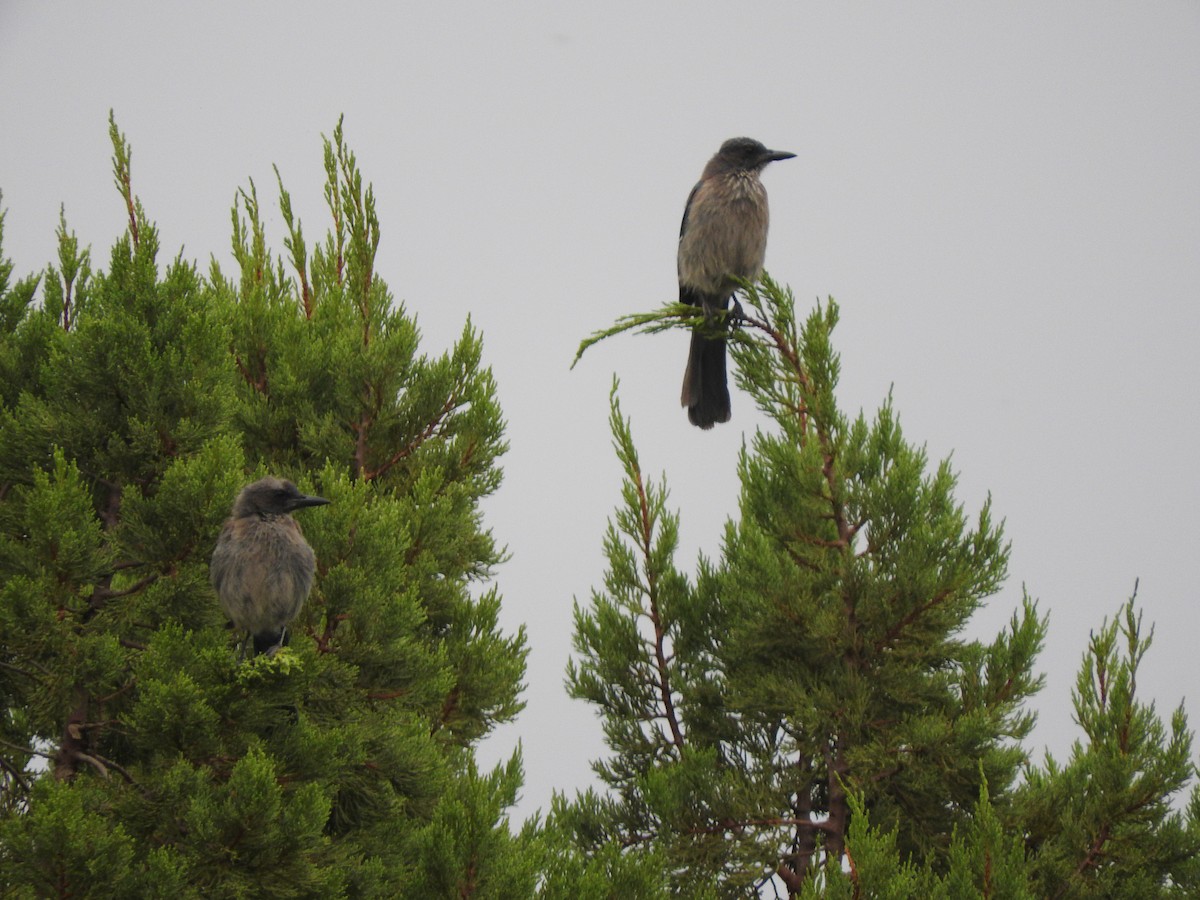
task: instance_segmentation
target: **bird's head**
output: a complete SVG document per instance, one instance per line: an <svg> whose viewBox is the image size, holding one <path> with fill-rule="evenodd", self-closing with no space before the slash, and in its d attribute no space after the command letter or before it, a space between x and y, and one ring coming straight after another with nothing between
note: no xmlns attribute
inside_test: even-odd
<svg viewBox="0 0 1200 900"><path fill-rule="evenodd" d="M244 487L237 497L233 509L233 516L237 518L259 515L282 515L301 508L326 504L331 502L319 496L304 495L291 481L268 476Z"/></svg>
<svg viewBox="0 0 1200 900"><path fill-rule="evenodd" d="M747 137L736 137L725 141L714 158L714 162L718 162L728 169L747 171L758 171L770 162L793 158L796 154L785 151L770 150L760 142Z"/></svg>

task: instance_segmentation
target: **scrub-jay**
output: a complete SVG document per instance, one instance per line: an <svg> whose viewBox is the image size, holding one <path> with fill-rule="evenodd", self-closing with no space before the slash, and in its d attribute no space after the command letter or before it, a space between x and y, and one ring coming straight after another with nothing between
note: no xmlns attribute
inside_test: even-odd
<svg viewBox="0 0 1200 900"><path fill-rule="evenodd" d="M217 542L211 561L210 576L222 608L237 628L247 632L247 639L252 638L255 653L273 654L284 645L287 625L298 615L311 589L315 568L315 555L290 512L300 508L327 504L327 499L302 494L291 481L267 477L243 487L239 494Z"/></svg>
<svg viewBox="0 0 1200 900"><path fill-rule="evenodd" d="M690 192L681 225L677 262L680 302L702 307L707 321L717 312L726 309L737 287L731 276L754 280L762 270L768 229L768 200L759 174L769 162L793 158L794 153L770 150L756 140L740 137L727 140L705 166L700 180ZM705 430L730 419L730 397L726 380L726 338L693 330L680 403L688 408L689 421Z"/></svg>

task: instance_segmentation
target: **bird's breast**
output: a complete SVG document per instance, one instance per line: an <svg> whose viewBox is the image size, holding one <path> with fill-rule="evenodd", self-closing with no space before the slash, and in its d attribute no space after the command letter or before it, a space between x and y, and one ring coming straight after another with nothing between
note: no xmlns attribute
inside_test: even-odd
<svg viewBox="0 0 1200 900"><path fill-rule="evenodd" d="M289 515L241 517L228 522L222 532L212 557L211 578L222 607L238 627L255 633L276 629L296 616L311 589L315 570L315 556L297 524Z"/></svg>
<svg viewBox="0 0 1200 900"><path fill-rule="evenodd" d="M723 195L697 198L689 211L687 227L679 239L678 272L680 282L706 293L732 292L733 286L728 276L751 279L757 277L763 266L769 217L765 193L759 183L737 179L733 187Z"/></svg>

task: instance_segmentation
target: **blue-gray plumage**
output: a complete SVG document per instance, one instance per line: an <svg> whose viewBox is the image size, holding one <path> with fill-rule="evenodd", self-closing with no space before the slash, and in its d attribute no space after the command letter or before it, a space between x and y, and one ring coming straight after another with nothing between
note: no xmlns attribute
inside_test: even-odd
<svg viewBox="0 0 1200 900"><path fill-rule="evenodd" d="M767 196L759 175L767 163L794 157L794 153L770 150L758 141L743 137L728 139L706 165L700 180L690 192L681 225L677 262L681 302L701 307L707 319L727 307L738 285L730 276L752 280L760 274L764 260L769 220ZM692 335L680 402L688 408L689 421L705 430L730 418L730 401L726 372L726 342L723 336L706 336L696 329Z"/></svg>
<svg viewBox="0 0 1200 900"><path fill-rule="evenodd" d="M315 555L290 512L300 508L326 504L326 499L301 493L291 481L267 477L243 487L219 536L210 564L210 577L222 608L236 627L253 639L255 653L273 653L283 646L287 626L299 613L312 587L315 565Z"/></svg>

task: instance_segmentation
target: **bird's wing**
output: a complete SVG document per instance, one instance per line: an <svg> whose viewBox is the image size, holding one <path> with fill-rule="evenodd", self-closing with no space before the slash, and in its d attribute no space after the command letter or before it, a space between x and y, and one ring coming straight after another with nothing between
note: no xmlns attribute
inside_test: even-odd
<svg viewBox="0 0 1200 900"><path fill-rule="evenodd" d="M679 302L697 306L702 306L702 295L693 288L685 287L681 282L680 287ZM680 231L680 238L682 238L687 229L689 216L694 199L703 182L699 181L692 189L688 196L681 222Z"/></svg>
<svg viewBox="0 0 1200 900"><path fill-rule="evenodd" d="M700 307L704 306L704 294L694 288L681 283L679 287L679 302L690 305Z"/></svg>
<svg viewBox="0 0 1200 900"><path fill-rule="evenodd" d="M229 565L231 561L231 548L228 542L231 536L234 524L233 520L229 520L224 524L210 563L210 582L219 594L229 570Z"/></svg>
<svg viewBox="0 0 1200 900"><path fill-rule="evenodd" d="M694 199L703 182L701 181L696 183L690 192L688 196L680 227L680 237L682 237L687 228L689 214Z"/></svg>

